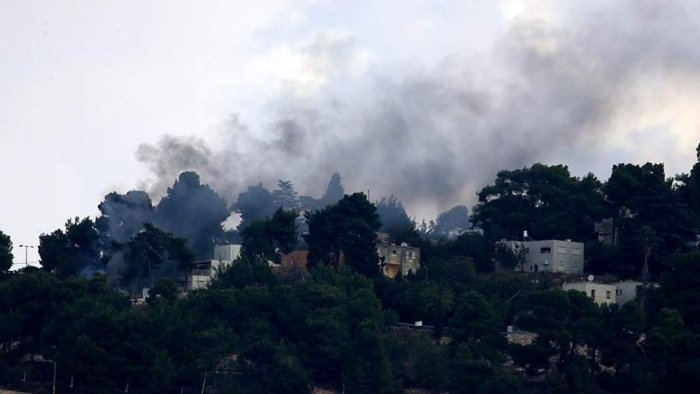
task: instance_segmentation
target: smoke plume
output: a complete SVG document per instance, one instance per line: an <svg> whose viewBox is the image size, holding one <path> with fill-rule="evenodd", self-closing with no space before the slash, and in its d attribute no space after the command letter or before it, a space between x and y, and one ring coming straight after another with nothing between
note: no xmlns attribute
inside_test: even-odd
<svg viewBox="0 0 700 394"><path fill-rule="evenodd" d="M345 66L359 44L351 36L321 35L299 50L306 58L317 59L315 71L323 73L324 79L305 90L296 85L271 99L265 111L268 120L262 125L248 126L236 116L228 122L215 145L202 138L165 135L156 145L143 144L136 156L149 167L154 177L146 182L149 190L158 197L182 170L193 170L231 203L247 186L261 182L270 186L279 179L290 179L302 194L321 189L329 174L339 171L349 191L370 189L373 197L395 195L413 212L436 212L454 205L474 202L474 193L493 179L498 170L522 167L537 162L563 162L580 174L616 163L603 155L624 152L626 143L638 136L674 135L672 151L679 151L699 134L679 134L679 120L664 101L682 87L694 98L700 95L700 49L691 38L700 35L700 27L694 22L698 9L680 2L644 0L620 2L577 15L565 14L556 22L538 19L512 20L493 51L483 58L459 50L431 70L410 70L391 74L370 68L359 77ZM700 125L700 116L693 114L681 124ZM656 152L641 152L649 160L660 158Z"/></svg>

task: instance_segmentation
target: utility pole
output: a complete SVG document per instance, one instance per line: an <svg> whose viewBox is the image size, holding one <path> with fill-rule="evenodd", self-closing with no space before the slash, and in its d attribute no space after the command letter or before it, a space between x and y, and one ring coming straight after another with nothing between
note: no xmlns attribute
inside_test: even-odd
<svg viewBox="0 0 700 394"><path fill-rule="evenodd" d="M28 265L28 248L35 248L35 246L29 245L19 245L19 247L21 247L25 248L25 267L29 266Z"/></svg>

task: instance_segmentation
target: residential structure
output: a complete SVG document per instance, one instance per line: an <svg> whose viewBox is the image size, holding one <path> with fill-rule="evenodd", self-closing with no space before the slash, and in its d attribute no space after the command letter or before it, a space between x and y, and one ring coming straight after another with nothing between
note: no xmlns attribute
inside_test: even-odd
<svg viewBox="0 0 700 394"><path fill-rule="evenodd" d="M416 247L412 247L405 243L400 245L377 242L377 253L379 257L380 265L383 275L390 278L394 278L398 275L405 276L411 272L416 273L420 267L420 248Z"/></svg>
<svg viewBox="0 0 700 394"><path fill-rule="evenodd" d="M273 273L287 277L299 277L307 271L308 259L308 250L294 250L287 254L280 255L280 264L271 265Z"/></svg>
<svg viewBox="0 0 700 394"><path fill-rule="evenodd" d="M614 284L607 284L588 281L577 282L565 283L562 287L564 291L575 290L583 292L589 296L597 305L610 304L616 304L616 288Z"/></svg>
<svg viewBox="0 0 700 394"><path fill-rule="evenodd" d="M581 291L587 294L596 303L600 305L607 304L613 304L624 305L625 303L635 299L642 284L640 281L627 280L618 282L608 283L601 283L590 281L583 281L567 283L563 284L562 288L566 291L571 290Z"/></svg>
<svg viewBox="0 0 700 394"><path fill-rule="evenodd" d="M186 287L188 291L207 287L209 283L216 273L218 269L228 266L240 256L241 252L241 245L237 244L216 246L214 250L214 258L210 260L198 261L192 264L187 276Z"/></svg>
<svg viewBox="0 0 700 394"><path fill-rule="evenodd" d="M522 269L527 272L556 272L570 274L583 274L584 264L584 247L583 243L575 242L568 240L563 241L559 240L544 240L540 241L523 241L525 261Z"/></svg>
<svg viewBox="0 0 700 394"><path fill-rule="evenodd" d="M584 247L583 243L566 240L513 241L507 240L501 240L497 244L505 246L518 256L521 261L516 265L515 270L521 272L549 272L571 274L583 274L584 266ZM497 268L501 263L497 261Z"/></svg>
<svg viewBox="0 0 700 394"><path fill-rule="evenodd" d="M642 285L641 281L628 280L615 283L616 289L616 304L622 305L636 298Z"/></svg>

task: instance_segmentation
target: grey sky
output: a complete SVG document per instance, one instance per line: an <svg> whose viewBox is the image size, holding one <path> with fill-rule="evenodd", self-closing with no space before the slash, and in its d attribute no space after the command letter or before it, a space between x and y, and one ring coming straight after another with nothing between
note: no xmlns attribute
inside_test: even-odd
<svg viewBox="0 0 700 394"><path fill-rule="evenodd" d="M143 187L158 194L183 169L194 169L229 199L251 182L290 178L302 192L318 192L333 170L341 171L348 191L371 188L376 197L395 192L420 219L457 203L472 204L475 190L493 178L497 169L527 166L536 161L568 164L577 176L591 170L605 180L613 163L663 161L669 175L690 169L700 137L700 50L694 38L700 36L700 9L695 1L652 0L624 1L518 1L239 1L186 2L182 1L0 1L0 164L5 186L0 194L0 228L11 236L15 245L38 242L38 234L60 228L68 217L93 215L105 193ZM16 261L24 261L23 252L15 248Z"/></svg>

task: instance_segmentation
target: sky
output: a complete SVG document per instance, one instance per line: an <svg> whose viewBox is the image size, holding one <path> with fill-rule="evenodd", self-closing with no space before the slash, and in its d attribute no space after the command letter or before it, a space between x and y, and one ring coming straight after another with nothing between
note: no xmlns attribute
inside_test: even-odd
<svg viewBox="0 0 700 394"><path fill-rule="evenodd" d="M38 245L38 236L62 227L68 218L98 215L97 205L110 191L147 190L157 200L182 170L194 170L231 203L246 186L260 182L272 188L277 179L290 179L301 194L319 195L333 171L341 173L346 191L370 190L373 199L395 194L419 221L457 204L474 205L476 191L493 180L498 170L526 167L536 162L567 165L577 177L591 171L604 181L615 163L665 162L667 176L689 171L696 160L695 148L700 140L700 45L700 2L672 0L538 0L326 1L322 0L192 1L0 1L0 172L4 186L0 192L0 230L12 237L16 263L25 262L20 244ZM36 249L29 251L28 261L38 261Z"/></svg>

